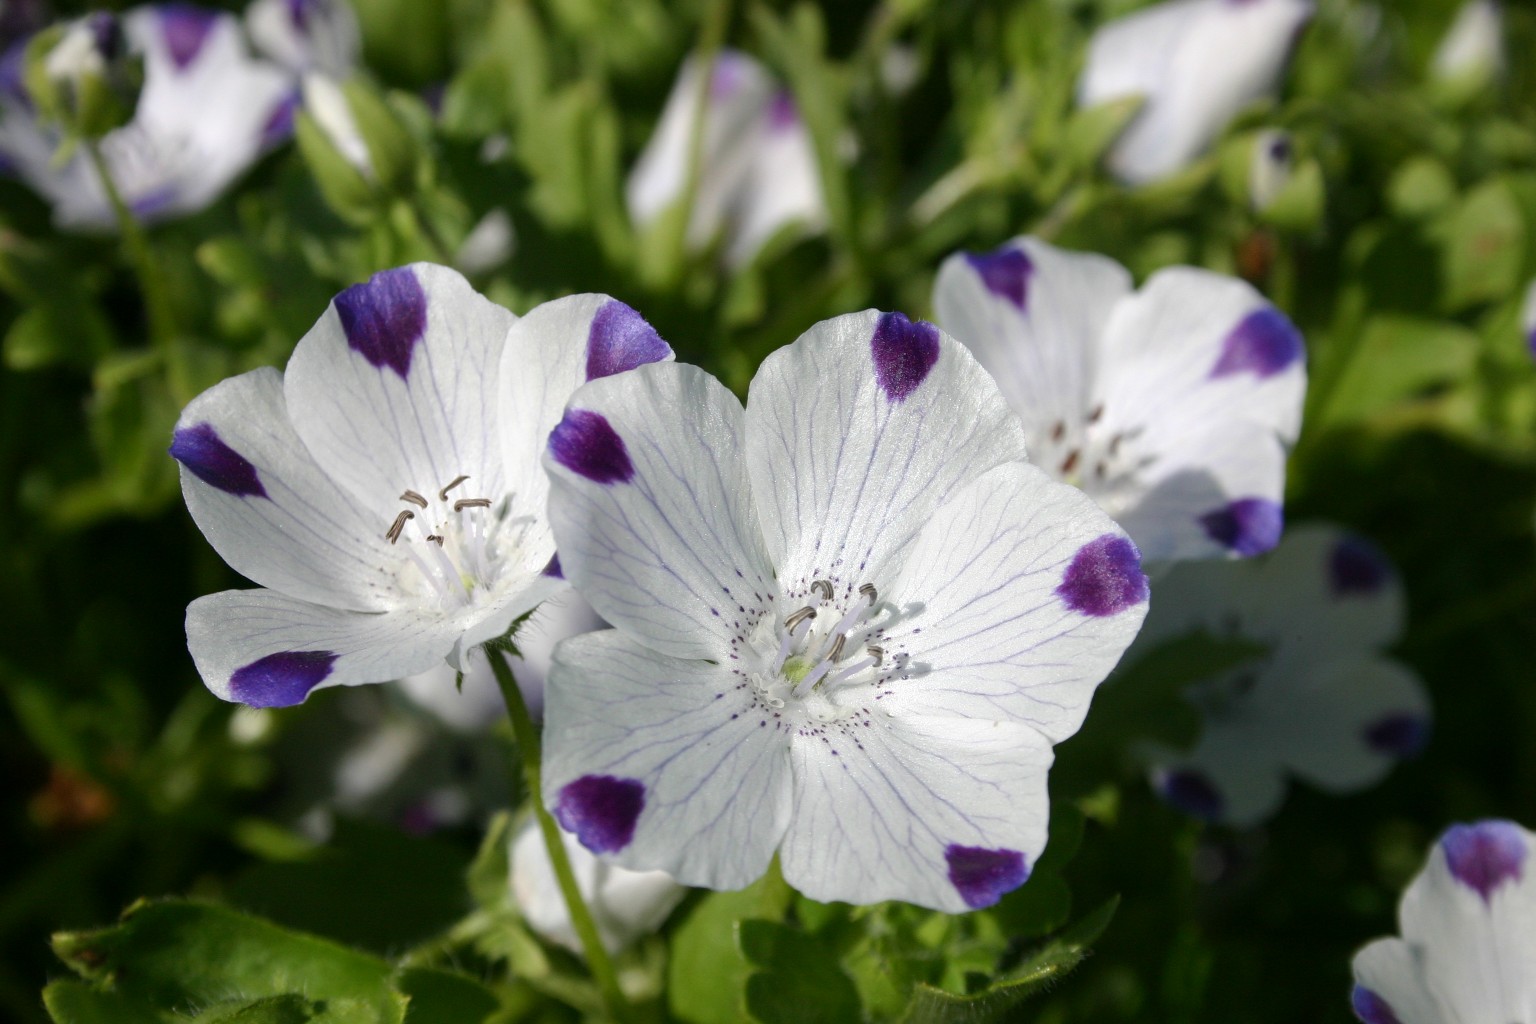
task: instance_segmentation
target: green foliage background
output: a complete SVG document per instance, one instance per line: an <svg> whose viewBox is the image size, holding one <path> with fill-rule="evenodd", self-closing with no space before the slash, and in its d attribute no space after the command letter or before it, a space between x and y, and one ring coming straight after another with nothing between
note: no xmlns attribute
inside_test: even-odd
<svg viewBox="0 0 1536 1024"><path fill-rule="evenodd" d="M152 338L130 262L116 239L56 233L43 203L16 182L0 181L0 518L7 530L0 556L0 764L7 779L0 912L0 1017L45 1021L40 989L57 1021L569 1021L599 1010L576 960L537 943L506 901L504 819L485 842L468 830L415 839L372 822L346 823L324 849L291 833L275 810L296 781L278 771L270 740L243 742L191 668L179 623L191 597L239 584L184 515L166 445L179 408L203 387L252 366L280 365L335 291L385 266L448 257L482 213L504 207L517 227L516 255L475 284L516 311L569 291L607 291L642 311L679 352L742 391L762 356L822 318L873 305L927 316L936 264L955 248L988 249L1025 230L1118 258L1141 276L1170 263L1195 263L1250 278L1294 318L1308 337L1311 379L1304 434L1291 462L1287 519L1329 518L1373 536L1403 569L1411 628L1397 653L1423 676L1435 702L1435 736L1425 755L1366 793L1337 799L1298 785L1270 824L1246 833L1201 827L1158 803L1128 751L1151 730L1185 736L1192 723L1178 689L1221 655L1198 649L1123 678L1059 753L1051 850L1029 884L992 911L954 919L906 907L816 906L771 877L741 894L697 894L622 963L645 1020L798 1020L1346 1022L1350 952L1394 927L1395 901L1435 835L1450 822L1497 815L1536 825L1536 697L1530 653L1536 609L1536 382L1518 314L1536 247L1536 13L1508 4L1508 69L1492 83L1433 83L1423 70L1454 5L1430 0L1320 0L1279 102L1247 111L1210 156L1166 183L1128 191L1100 172L1097 159L1130 108L1073 112L1072 88L1092 26L1139 5L1131 0L850 0L833 4L632 0L359 0L369 76L359 83L381 184L360 188L311 136L271 154L213 209L150 232L157 264L171 284L175 331ZM782 236L738 275L682 248L681 216L636 233L623 210L622 183L688 50L720 40L759 55L792 87L817 143L831 215L825 237ZM1258 215L1245 196L1247 146L1261 125L1293 132L1299 172L1282 200ZM892 42L911 47L919 74L908 94L881 85L881 56ZM325 691L277 721L290 732L336 695ZM98 932L139 896L205 900L148 904ZM482 163L484 139L507 137L505 156ZM420 97L442 86L440 117Z"/></svg>

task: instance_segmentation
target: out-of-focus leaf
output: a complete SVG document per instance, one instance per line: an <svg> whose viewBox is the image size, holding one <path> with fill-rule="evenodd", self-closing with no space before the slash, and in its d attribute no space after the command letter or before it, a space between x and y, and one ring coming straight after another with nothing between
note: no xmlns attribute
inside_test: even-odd
<svg viewBox="0 0 1536 1024"><path fill-rule="evenodd" d="M1449 169L1440 161L1430 156L1417 156L1407 161L1395 171L1388 183L1387 199L1392 208L1401 216L1411 219L1425 218L1446 209L1455 199L1457 192L1455 179Z"/></svg>
<svg viewBox="0 0 1536 1024"><path fill-rule="evenodd" d="M1131 96L1075 111L1066 122L1064 154L1075 169L1084 170L1094 167L1105 152L1119 136L1129 122L1140 110L1144 101L1141 96Z"/></svg>
<svg viewBox="0 0 1536 1024"><path fill-rule="evenodd" d="M396 988L410 999L405 1018L405 1024L480 1024L499 1009L499 1001L489 989L469 976L445 970L417 967L401 971L395 978Z"/></svg>
<svg viewBox="0 0 1536 1024"><path fill-rule="evenodd" d="M691 1024L732 1024L742 1018L745 983L753 968L736 941L737 924L751 918L778 918L792 895L775 870L760 881L739 892L712 892L697 902L672 935L672 947L668 970L668 997L672 1015Z"/></svg>
<svg viewBox="0 0 1536 1024"><path fill-rule="evenodd" d="M171 1018L155 1011L152 1007L129 1000L115 993L99 991L81 982L73 980L58 980L49 984L42 992L43 1003L55 1024L168 1024Z"/></svg>
<svg viewBox="0 0 1536 1024"><path fill-rule="evenodd" d="M1448 382L1467 379L1476 364L1480 342L1477 334L1454 323L1385 314L1368 320L1362 335L1354 342L1350 359L1328 397L1326 407L1317 410L1313 427L1330 426L1367 419L1399 404L1422 397L1433 388Z"/></svg>
<svg viewBox="0 0 1536 1024"><path fill-rule="evenodd" d="M1509 295L1519 286L1528 230L1523 211L1503 180L1491 180L1473 190L1437 231L1444 239L1445 308L1454 311Z"/></svg>
<svg viewBox="0 0 1536 1024"><path fill-rule="evenodd" d="M759 970L747 977L745 993L746 1007L752 1018L764 1024L838 1024L862 1019L858 993L850 977L839 967L837 954L823 938L777 922L761 920L741 921L737 937L743 956Z"/></svg>

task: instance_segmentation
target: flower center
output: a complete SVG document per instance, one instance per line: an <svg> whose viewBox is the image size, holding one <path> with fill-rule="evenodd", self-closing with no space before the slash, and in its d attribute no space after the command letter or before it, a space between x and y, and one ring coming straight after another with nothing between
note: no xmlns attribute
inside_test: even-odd
<svg viewBox="0 0 1536 1024"><path fill-rule="evenodd" d="M452 495L470 477L461 474L429 497L413 489L404 490L399 499L406 507L400 510L384 535L402 556L396 577L402 591L423 600L435 601L447 610L467 607L493 588L504 577L504 568L513 560L534 520L531 516L509 516L510 497L495 508L489 498Z"/></svg>
<svg viewBox="0 0 1536 1024"><path fill-rule="evenodd" d="M877 642L882 638L881 621L884 616L877 589L867 582L848 594L846 611L839 617L834 603L835 589L830 580L818 579L810 585L811 602L784 617L776 629L778 649L766 672L753 677L754 688L767 705L780 709L792 701L811 711L834 712L826 697L847 684L862 682L870 669L877 669L886 661L885 649Z"/></svg>
<svg viewBox="0 0 1536 1024"><path fill-rule="evenodd" d="M1139 476L1158 460L1156 455L1145 450L1139 442L1145 427L1107 429L1104 419L1104 406L1101 402L1091 410L1079 425L1057 419L1047 436L1034 439L1031 459L1061 480L1086 492L1113 518L1127 511L1140 489Z"/></svg>

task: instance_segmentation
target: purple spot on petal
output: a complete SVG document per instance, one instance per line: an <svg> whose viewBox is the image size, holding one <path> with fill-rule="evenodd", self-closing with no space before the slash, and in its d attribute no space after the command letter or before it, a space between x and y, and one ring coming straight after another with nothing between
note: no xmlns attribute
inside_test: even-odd
<svg viewBox="0 0 1536 1024"><path fill-rule="evenodd" d="M581 476L600 484L626 483L633 478L634 468L622 439L602 415L588 410L570 409L551 432L549 439L549 449L556 462Z"/></svg>
<svg viewBox="0 0 1536 1024"><path fill-rule="evenodd" d="M1170 806L1192 817L1208 822L1219 822L1224 810L1224 800L1213 782L1204 773L1190 769L1158 772L1154 780L1154 786L1159 794Z"/></svg>
<svg viewBox="0 0 1536 1024"><path fill-rule="evenodd" d="M1428 720L1422 715L1409 712L1399 712L1387 715L1366 726L1363 731L1363 738L1370 749L1385 756L1405 759L1418 755L1428 743L1431 728Z"/></svg>
<svg viewBox="0 0 1536 1024"><path fill-rule="evenodd" d="M204 422L175 430L169 454L205 483L237 497L267 497L255 466L221 439L212 424Z"/></svg>
<svg viewBox="0 0 1536 1024"><path fill-rule="evenodd" d="M901 402L921 385L938 360L941 351L939 330L925 321L911 321L899 311L880 314L872 339L871 345L877 382L890 402Z"/></svg>
<svg viewBox="0 0 1536 1024"><path fill-rule="evenodd" d="M994 294L1009 301L1022 311L1026 308L1029 283L1035 269L1032 262L1024 251L1013 247L1005 246L989 253L965 253L965 259L976 272L986 288Z"/></svg>
<svg viewBox="0 0 1536 1024"><path fill-rule="evenodd" d="M220 16L219 12L185 3L164 3L156 8L164 40L173 62L178 70L185 70L197 57Z"/></svg>
<svg viewBox="0 0 1536 1024"><path fill-rule="evenodd" d="M174 204L178 197L178 191L174 185L164 185L142 194L133 199L129 205L137 218L143 221L151 221L168 211Z"/></svg>
<svg viewBox="0 0 1536 1024"><path fill-rule="evenodd" d="M1335 596L1370 595L1380 591L1393 576L1393 568L1385 555L1371 542L1357 536L1346 536L1338 542L1329 557L1329 575L1332 591Z"/></svg>
<svg viewBox="0 0 1536 1024"><path fill-rule="evenodd" d="M423 336L426 323L426 296L417 277L409 266L377 272L366 282L351 286L336 296L333 302L350 346L376 368L390 367L403 379L408 375L415 345Z"/></svg>
<svg viewBox="0 0 1536 1024"><path fill-rule="evenodd" d="M747 76L747 58L739 52L727 49L718 52L714 61L710 85L710 98L714 103L730 99L744 83Z"/></svg>
<svg viewBox="0 0 1536 1024"><path fill-rule="evenodd" d="M1089 616L1102 617L1114 615L1147 600L1149 591L1147 581L1141 570L1139 552L1128 538L1112 534L1106 534L1083 545L1074 556L1055 592L1073 610Z"/></svg>
<svg viewBox="0 0 1536 1024"><path fill-rule="evenodd" d="M978 909L994 905L1007 893L1024 884L1030 873L1025 857L1021 852L1005 849L991 849L950 844L945 851L949 879L969 908Z"/></svg>
<svg viewBox="0 0 1536 1024"><path fill-rule="evenodd" d="M1259 498L1247 498L1234 501L1222 508L1214 510L1199 517L1199 521L1209 538L1241 556L1252 556L1272 549L1279 541L1283 527L1283 512L1279 503Z"/></svg>
<svg viewBox="0 0 1536 1024"><path fill-rule="evenodd" d="M1521 880L1528 851L1522 830L1510 821L1486 820L1472 824L1451 826L1442 836L1439 842L1452 876L1479 894L1486 903L1490 903L1494 892L1507 882Z"/></svg>
<svg viewBox="0 0 1536 1024"><path fill-rule="evenodd" d="M290 22L298 32L307 34L310 12L315 0L288 0L287 5Z"/></svg>
<svg viewBox="0 0 1536 1024"><path fill-rule="evenodd" d="M546 566L541 573L542 576L560 579L564 579L563 571L557 551L551 558Z"/></svg>
<svg viewBox="0 0 1536 1024"><path fill-rule="evenodd" d="M617 300L610 300L599 309L591 322L587 343L586 379L590 381L664 359L671 354L671 349L648 322L634 309Z"/></svg>
<svg viewBox="0 0 1536 1024"><path fill-rule="evenodd" d="M284 96L273 106L263 127L260 146L264 151L284 142L292 135L296 111L301 102L300 93L293 91Z"/></svg>
<svg viewBox="0 0 1536 1024"><path fill-rule="evenodd" d="M310 691L330 674L338 655L327 651L291 651L271 654L238 669L230 676L230 696L240 703L259 708L292 706L301 703Z"/></svg>
<svg viewBox="0 0 1536 1024"><path fill-rule="evenodd" d="M576 836L583 846L595 853L615 852L621 850L631 842L637 820L645 804L645 787L639 780L603 775L588 775L577 779L562 788L552 814L562 827Z"/></svg>
<svg viewBox="0 0 1536 1024"><path fill-rule="evenodd" d="M1357 984L1353 988L1351 996L1351 1007L1357 1018L1365 1024L1402 1024L1391 1008L1377 993Z"/></svg>
<svg viewBox="0 0 1536 1024"><path fill-rule="evenodd" d="M1304 348L1301 335L1287 317L1274 307L1265 306L1247 315L1225 338L1221 354L1209 376L1216 378L1247 372L1263 379L1278 374L1303 357Z"/></svg>
<svg viewBox="0 0 1536 1024"><path fill-rule="evenodd" d="M779 133L785 132L798 126L801 120L793 95L789 90L781 89L775 93L770 102L767 114L767 124L770 132Z"/></svg>

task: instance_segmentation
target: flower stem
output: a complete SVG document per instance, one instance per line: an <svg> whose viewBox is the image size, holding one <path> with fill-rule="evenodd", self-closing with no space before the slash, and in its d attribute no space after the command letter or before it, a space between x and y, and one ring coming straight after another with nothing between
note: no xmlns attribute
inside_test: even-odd
<svg viewBox="0 0 1536 1024"><path fill-rule="evenodd" d="M588 966L611 1016L618 1021L627 1021L629 1007L618 984L617 976L587 905L581 895L556 822L543 805L541 793L541 760L540 737L501 648L487 643L486 653L505 701L523 764L523 774L552 865L575 930L582 944Z"/></svg>

